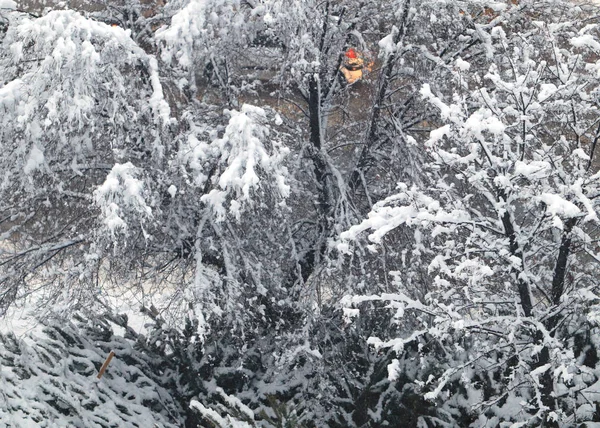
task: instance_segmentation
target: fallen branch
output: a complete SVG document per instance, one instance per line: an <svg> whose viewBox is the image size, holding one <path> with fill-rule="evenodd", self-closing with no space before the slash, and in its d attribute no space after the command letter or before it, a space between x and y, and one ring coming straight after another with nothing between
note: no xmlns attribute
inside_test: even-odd
<svg viewBox="0 0 600 428"><path fill-rule="evenodd" d="M102 377L108 366L110 362L114 356L115 355L114 351L111 350L111 351L107 358L100 369L98 374L97 377L99 379Z"/></svg>

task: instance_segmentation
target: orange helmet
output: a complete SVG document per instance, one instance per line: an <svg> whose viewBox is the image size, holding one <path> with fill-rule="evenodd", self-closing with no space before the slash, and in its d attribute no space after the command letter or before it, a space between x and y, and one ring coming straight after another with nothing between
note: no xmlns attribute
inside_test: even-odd
<svg viewBox="0 0 600 428"><path fill-rule="evenodd" d="M356 51L353 49L355 48L350 48L346 51L345 56L350 59L355 59L358 57Z"/></svg>

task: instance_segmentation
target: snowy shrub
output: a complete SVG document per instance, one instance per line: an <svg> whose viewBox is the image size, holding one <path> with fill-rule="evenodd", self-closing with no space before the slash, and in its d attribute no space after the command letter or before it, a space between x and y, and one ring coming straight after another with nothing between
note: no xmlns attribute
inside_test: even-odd
<svg viewBox="0 0 600 428"><path fill-rule="evenodd" d="M60 426L65 425L104 428L117 426L148 427L157 424L164 427L181 427L181 410L169 391L156 382L156 378L144 355L136 349L136 341L114 335L111 327L112 323L106 319L86 319L79 316L72 323L56 318L49 319L18 337L11 333L0 335L0 381L3 399L0 404L0 416L4 426L18 428L26 426ZM97 380L98 371L111 349L116 354L102 378Z"/></svg>

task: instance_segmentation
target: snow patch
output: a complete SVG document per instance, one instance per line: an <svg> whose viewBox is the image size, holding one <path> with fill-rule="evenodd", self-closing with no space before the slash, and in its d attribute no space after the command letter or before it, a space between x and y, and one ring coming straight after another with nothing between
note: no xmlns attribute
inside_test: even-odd
<svg viewBox="0 0 600 428"><path fill-rule="evenodd" d="M380 50L379 56L385 58L396 53L397 47L394 41L395 37L396 37L399 30L396 26L392 26L392 32L379 41L378 43Z"/></svg>
<svg viewBox="0 0 600 428"><path fill-rule="evenodd" d="M451 129L449 125L445 125L441 127L430 132L430 137L428 141L426 143L427 146L433 146L438 142L442 140L443 138L449 134Z"/></svg>
<svg viewBox="0 0 600 428"><path fill-rule="evenodd" d="M462 58L458 57L455 62L455 65L459 70L464 72L469 70L470 68L470 63L466 61L465 62Z"/></svg>
<svg viewBox="0 0 600 428"><path fill-rule="evenodd" d="M540 197L540 199L545 205L548 212L555 216L561 216L569 218L575 217L581 214L580 209L576 205L571 202L566 200L562 197L560 195L547 193L543 193Z"/></svg>
<svg viewBox="0 0 600 428"><path fill-rule="evenodd" d="M542 102L546 100L555 94L558 90L558 89L555 84L548 83L550 84L541 84L540 86L540 90L537 97L538 101Z"/></svg>
<svg viewBox="0 0 600 428"><path fill-rule="evenodd" d="M516 161L515 166L515 175L521 175L529 179L537 179L546 177L550 173L552 169L551 165L547 162L543 161L529 161L531 162Z"/></svg>
<svg viewBox="0 0 600 428"><path fill-rule="evenodd" d="M43 151L36 145L33 145L31 150L26 164L23 169L26 174L31 174L40 167L44 163L45 159Z"/></svg>
<svg viewBox="0 0 600 428"><path fill-rule="evenodd" d="M17 4L15 1L11 0L0 0L0 9L9 10L14 10L17 8Z"/></svg>
<svg viewBox="0 0 600 428"><path fill-rule="evenodd" d="M151 107L156 117L161 120L163 125L167 125L172 122L170 115L170 108L164 97L163 91L158 72L158 62L154 56L150 56L149 61L149 71L151 83L153 91L152 95L149 101Z"/></svg>
<svg viewBox="0 0 600 428"><path fill-rule="evenodd" d="M598 52L600 51L600 44L592 35L588 34L583 35L571 38L570 43L575 47L582 48L586 47Z"/></svg>
<svg viewBox="0 0 600 428"><path fill-rule="evenodd" d="M398 359L393 359L391 363L387 366L388 374L388 381L393 382L397 381L401 373L401 368L400 363Z"/></svg>
<svg viewBox="0 0 600 428"><path fill-rule="evenodd" d="M152 216L152 211L144 199L143 182L134 176L140 173L137 168L130 162L123 164L115 164L103 183L94 192L94 200L96 205L100 207L102 213L101 217L104 224L113 236L119 230L126 233L128 225L124 218L127 215L135 214L139 215L138 219L142 221Z"/></svg>
<svg viewBox="0 0 600 428"><path fill-rule="evenodd" d="M349 308L343 308L343 314L344 320L346 324L350 324L353 320L355 318L359 316L360 315L360 311L359 309Z"/></svg>

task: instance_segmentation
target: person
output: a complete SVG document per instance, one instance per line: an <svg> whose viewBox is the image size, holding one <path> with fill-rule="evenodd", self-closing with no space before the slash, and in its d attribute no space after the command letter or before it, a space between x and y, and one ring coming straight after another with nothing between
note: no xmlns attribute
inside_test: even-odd
<svg viewBox="0 0 600 428"><path fill-rule="evenodd" d="M352 84L361 79L362 79L363 75L364 60L362 59L354 48L349 48L345 53L344 61L340 68L340 72L341 71L345 79L348 84Z"/></svg>

